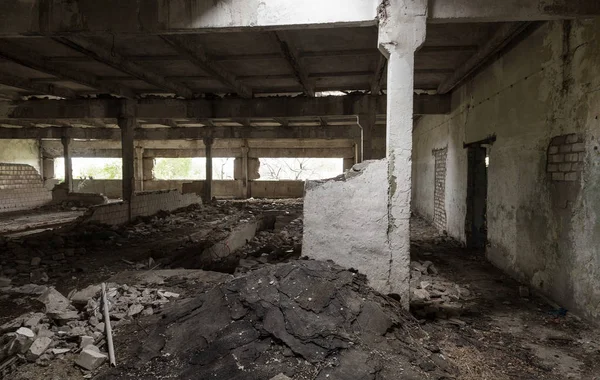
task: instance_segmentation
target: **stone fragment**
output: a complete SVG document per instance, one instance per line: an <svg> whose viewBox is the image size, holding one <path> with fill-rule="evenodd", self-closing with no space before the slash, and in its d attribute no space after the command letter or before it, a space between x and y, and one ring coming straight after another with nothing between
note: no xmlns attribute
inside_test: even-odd
<svg viewBox="0 0 600 380"><path fill-rule="evenodd" d="M87 370L92 371L96 369L102 365L108 359L107 355L99 352L95 346L89 346L84 348L77 359L75 364Z"/></svg>
<svg viewBox="0 0 600 380"><path fill-rule="evenodd" d="M134 316L140 313L144 310L144 306L140 304L134 304L130 306L127 313L128 316Z"/></svg>
<svg viewBox="0 0 600 380"><path fill-rule="evenodd" d="M104 332L105 328L105 324L102 322L100 323L98 323L95 327L96 331L100 332Z"/></svg>
<svg viewBox="0 0 600 380"><path fill-rule="evenodd" d="M30 265L33 266L39 266L42 260L40 257L35 257L31 259Z"/></svg>
<svg viewBox="0 0 600 380"><path fill-rule="evenodd" d="M141 314L144 316L148 316L153 315L154 312L152 307L148 307L144 309Z"/></svg>
<svg viewBox="0 0 600 380"><path fill-rule="evenodd" d="M26 359L33 362L39 358L48 348L52 342L52 339L45 337L40 337L35 340L29 348L26 355Z"/></svg>
<svg viewBox="0 0 600 380"><path fill-rule="evenodd" d="M94 339L93 337L84 335L85 336L80 336L80 348L86 348L86 347L94 344Z"/></svg>
<svg viewBox="0 0 600 380"><path fill-rule="evenodd" d="M0 276L0 288L6 288L11 286L11 284L12 280L6 277L4 277Z"/></svg>
<svg viewBox="0 0 600 380"><path fill-rule="evenodd" d="M40 269L37 269L30 272L30 282L34 284L47 283L49 280L49 278L46 272L45 272Z"/></svg>
<svg viewBox="0 0 600 380"><path fill-rule="evenodd" d="M31 317L26 320L25 319L24 326L26 327L34 329L40 322L45 316L45 314L41 313L34 313Z"/></svg>
<svg viewBox="0 0 600 380"><path fill-rule="evenodd" d="M71 351L71 349L67 348L53 348L55 349L51 349L50 351L52 354L57 356L60 355L67 353Z"/></svg>
<svg viewBox="0 0 600 380"><path fill-rule="evenodd" d="M47 314L59 314L73 309L71 305L70 301L54 288L49 288L37 299L45 304Z"/></svg>
<svg viewBox="0 0 600 380"><path fill-rule="evenodd" d="M101 290L101 285L90 285L84 289L76 292L72 295L71 300L73 304L78 305L85 306L88 302L92 298L96 297Z"/></svg>
<svg viewBox="0 0 600 380"><path fill-rule="evenodd" d="M21 327L15 333L11 333L14 338L11 344L11 348L7 351L14 353L19 353L24 354L29 348L35 340L35 335L32 330L27 328Z"/></svg>
<svg viewBox="0 0 600 380"><path fill-rule="evenodd" d="M412 300L417 302L421 302L426 301L430 299L430 294L427 290L423 289L414 289L413 292L413 296Z"/></svg>
<svg viewBox="0 0 600 380"><path fill-rule="evenodd" d="M271 378L270 380L292 380L291 378L282 373L279 374Z"/></svg>
<svg viewBox="0 0 600 380"><path fill-rule="evenodd" d="M77 311L64 311L66 312L59 313L55 313L50 315L54 321L56 321L59 325L63 325L69 322L70 321L78 320L79 316Z"/></svg>

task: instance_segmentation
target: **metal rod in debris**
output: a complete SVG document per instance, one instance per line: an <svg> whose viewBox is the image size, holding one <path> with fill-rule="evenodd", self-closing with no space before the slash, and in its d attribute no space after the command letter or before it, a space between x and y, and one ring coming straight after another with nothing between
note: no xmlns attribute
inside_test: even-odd
<svg viewBox="0 0 600 380"><path fill-rule="evenodd" d="M116 364L112 335L112 331L110 322L109 307L107 300L106 288L106 284L102 282L102 293L103 311L106 333L106 338L108 349L110 365L114 367Z"/></svg>

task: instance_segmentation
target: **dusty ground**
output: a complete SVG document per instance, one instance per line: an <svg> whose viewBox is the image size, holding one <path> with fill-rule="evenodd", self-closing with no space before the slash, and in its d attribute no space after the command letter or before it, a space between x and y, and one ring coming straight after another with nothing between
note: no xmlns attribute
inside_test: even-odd
<svg viewBox="0 0 600 380"><path fill-rule="evenodd" d="M561 316L557 306L551 305L539 296L520 297L519 284L503 274L486 261L484 253L466 250L450 239L439 236L435 230L421 219L412 219L411 255L413 260L432 261L439 273L436 278L469 289L469 296L462 302L465 309L461 316L450 322L446 320L425 321L422 326L438 343L440 348L460 370L459 379L475 380L486 379L493 380L516 379L583 379L587 380L600 379L600 335L598 329L567 312L565 316Z"/></svg>
<svg viewBox="0 0 600 380"><path fill-rule="evenodd" d="M590 324L562 311L535 295L523 297L519 294L519 285L486 262L483 253L468 251L452 240L438 235L428 224L419 219L413 219L411 255L414 263L432 262L431 270L427 268L412 281L413 291L424 287L435 301L438 284L444 289L442 298L460 306L460 312L438 319L435 314L423 315L415 308L415 323L408 323L401 334L394 338L414 348L425 360L408 360L418 378L455 379L600 379L600 350L598 330ZM269 263L285 262L298 257L301 247L301 201L273 202L224 202L201 209L193 209L146 220L124 228L108 230L99 228L92 232L77 229L51 233L50 243L36 247L35 238L28 236L18 241L19 245L49 258L44 270L48 271L49 283L67 295L70 290L102 281L123 271L134 271L121 274L121 282L133 278L133 273L158 276L157 270L169 268L173 263L171 258L183 252L202 252L208 244L218 242L239 224L265 216L275 216L275 222L269 217L264 231L238 252L235 262L241 264L234 268L230 263L214 266L231 275L222 278L230 279L254 273ZM73 366L74 357L69 355L53 360L48 368L28 363L6 378L21 379L55 379L80 378L85 374ZM156 326L156 314L116 330L122 358L129 357L139 343L138 337L148 336ZM183 297L204 297L210 286L201 278L181 274L165 279L160 287L181 293ZM0 297L0 324L26 311L35 310L39 305L5 295ZM75 254L53 263L52 255L74 248ZM19 273L25 269L21 263L18 272L14 277L14 283L27 283L30 277ZM289 356L277 356L268 359L287 360ZM360 378L349 372L344 379ZM2 266L7 269L7 259L2 255ZM185 306L174 303L178 311ZM10 244L5 249L14 249Z"/></svg>

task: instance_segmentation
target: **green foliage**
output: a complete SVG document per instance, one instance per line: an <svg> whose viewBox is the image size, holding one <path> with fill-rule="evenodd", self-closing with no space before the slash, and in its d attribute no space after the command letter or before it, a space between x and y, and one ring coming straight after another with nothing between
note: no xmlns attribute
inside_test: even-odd
<svg viewBox="0 0 600 380"><path fill-rule="evenodd" d="M195 169L192 164L192 158L156 158L154 166L154 178L164 180L187 179L199 179L201 174L199 170Z"/></svg>
<svg viewBox="0 0 600 380"><path fill-rule="evenodd" d="M122 164L121 159L113 158L109 159L104 159L102 164L96 164L86 165L80 169L75 177L85 178L104 179L122 179Z"/></svg>

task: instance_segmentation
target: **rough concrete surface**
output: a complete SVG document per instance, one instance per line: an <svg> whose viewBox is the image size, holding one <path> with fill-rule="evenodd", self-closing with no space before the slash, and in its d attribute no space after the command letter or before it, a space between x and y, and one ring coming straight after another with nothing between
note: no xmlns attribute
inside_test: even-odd
<svg viewBox="0 0 600 380"><path fill-rule="evenodd" d="M600 20L556 21L544 24L505 55L453 94L453 114L446 116L425 116L418 122L414 134L413 175L414 179L413 206L415 211L431 220L433 212L434 158L430 152L448 145L446 192L447 233L464 241L467 187L467 153L462 144L481 140L492 134L497 134L497 140L489 149L487 225L489 246L486 255L496 265L517 278L540 290L567 308L576 310L590 317L600 317L600 254L600 234L597 211L600 207L600 169L598 107L600 103L599 78L600 49L594 42L599 38ZM548 160L553 138L571 134L582 136L585 143L583 170L575 181L553 182ZM561 152L552 159L564 159ZM564 152L566 160L572 152Z"/></svg>
<svg viewBox="0 0 600 380"><path fill-rule="evenodd" d="M397 293L407 301L408 293L408 278L397 275L409 266L408 247L398 247L391 253L388 237L388 161L372 161L356 166L358 172L353 169L347 174L348 180L313 181L307 184L304 205L305 224L303 242L303 254L311 258L322 260L331 260L342 266L355 269L367 275L369 283L374 289L384 293ZM406 231L408 236L408 221L406 221Z"/></svg>

